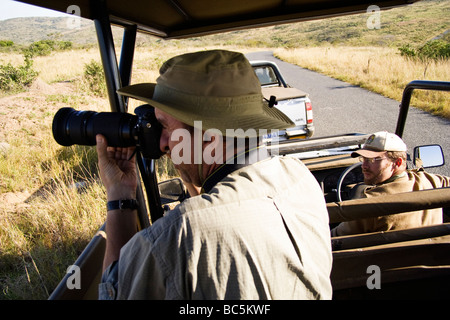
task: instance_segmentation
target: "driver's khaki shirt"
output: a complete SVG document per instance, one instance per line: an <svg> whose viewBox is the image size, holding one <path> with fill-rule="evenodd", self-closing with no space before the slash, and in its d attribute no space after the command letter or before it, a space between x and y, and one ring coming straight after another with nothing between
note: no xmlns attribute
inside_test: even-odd
<svg viewBox="0 0 450 320"><path fill-rule="evenodd" d="M261 161L238 170L228 175L212 188L210 192L186 200L148 228L136 234L122 250L118 264L107 270L100 285L100 298L135 299L330 299L332 295L330 279L332 260L327 210L322 192L316 180L301 161L288 157L276 157ZM114 283L114 273L112 269L118 270L118 282Z"/></svg>
<svg viewBox="0 0 450 320"><path fill-rule="evenodd" d="M332 236L339 236L384 231L413 228L424 226L439 224L443 222L443 213L441 207L436 209L432 209L368 218L345 222L341 223L331 231ZM416 170L409 170L403 175L389 182L374 186L367 186L357 198L367 198L387 194L392 194L438 188L446 187L450 187L450 178L444 176L427 173L421 169Z"/></svg>

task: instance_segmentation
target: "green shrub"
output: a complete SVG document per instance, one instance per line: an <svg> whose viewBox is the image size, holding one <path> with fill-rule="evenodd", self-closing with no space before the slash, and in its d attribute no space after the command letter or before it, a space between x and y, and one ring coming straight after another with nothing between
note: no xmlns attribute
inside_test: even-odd
<svg viewBox="0 0 450 320"><path fill-rule="evenodd" d="M73 46L72 42L70 41L59 41L58 43L57 41L57 46L59 50L68 50L72 48Z"/></svg>
<svg viewBox="0 0 450 320"><path fill-rule="evenodd" d="M12 47L14 44L14 42L10 40L0 40L0 47Z"/></svg>
<svg viewBox="0 0 450 320"><path fill-rule="evenodd" d="M446 41L440 40L431 40L426 43L422 46L416 49L408 44L398 48L402 56L409 59L415 59L424 62L431 60L437 61L438 60L446 60L450 58L450 43Z"/></svg>
<svg viewBox="0 0 450 320"><path fill-rule="evenodd" d="M440 40L433 40L428 42L423 46L418 49L418 56L424 58L434 60L446 60L450 58L450 43Z"/></svg>
<svg viewBox="0 0 450 320"><path fill-rule="evenodd" d="M427 69L431 62L435 62L443 60L448 60L450 57L450 42L443 40L431 40L426 43L422 46L416 49L408 44L398 48L401 55L408 59L420 61L424 64L424 68L423 77L426 78Z"/></svg>
<svg viewBox="0 0 450 320"><path fill-rule="evenodd" d="M50 54L54 49L55 41L51 40L39 40L41 41L34 42L26 49L24 50L25 54L29 54L31 57L40 56L45 56Z"/></svg>
<svg viewBox="0 0 450 320"><path fill-rule="evenodd" d="M5 91L19 91L30 85L35 80L39 73L32 68L33 61L29 55L25 55L24 60L24 64L18 67L14 67L10 62L6 65L0 65L0 90Z"/></svg>
<svg viewBox="0 0 450 320"><path fill-rule="evenodd" d="M85 64L84 69L84 79L88 86L88 90L96 95L103 97L106 96L106 84L105 80L104 71L102 65L94 60L89 63Z"/></svg>
<svg viewBox="0 0 450 320"><path fill-rule="evenodd" d="M31 57L40 56L46 56L50 54L52 52L56 50L66 50L71 49L73 45L72 42L68 41L41 40L39 41L33 42L28 48L24 49L24 53L31 56Z"/></svg>
<svg viewBox="0 0 450 320"><path fill-rule="evenodd" d="M417 54L415 49L409 44L399 47L398 50L400 51L400 55L408 59L413 59L415 58Z"/></svg>

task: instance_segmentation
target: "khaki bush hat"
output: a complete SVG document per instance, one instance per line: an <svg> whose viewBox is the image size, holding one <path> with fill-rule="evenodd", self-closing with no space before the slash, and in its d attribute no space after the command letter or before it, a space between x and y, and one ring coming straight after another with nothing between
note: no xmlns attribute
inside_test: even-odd
<svg viewBox="0 0 450 320"><path fill-rule="evenodd" d="M278 130L294 126L293 122L283 113L274 107L270 108L263 98L260 83L252 67L243 54L236 52L221 50L212 50L180 55L170 59L164 63L160 69L160 74L155 83L145 83L128 86L118 90L119 94L143 101L169 114L178 120L194 127L194 121L202 121L202 130L217 129L221 131L223 136L252 137L261 135L261 130L266 129L267 133L274 129ZM231 133L227 134L227 129L233 129ZM244 131L243 135L238 131Z"/></svg>
<svg viewBox="0 0 450 320"><path fill-rule="evenodd" d="M378 156L382 156L386 151L392 151L405 152L407 151L407 147L403 140L395 134L385 131L381 131L373 134L367 139L361 149L352 153L352 157L356 157L361 156L368 158L374 158Z"/></svg>

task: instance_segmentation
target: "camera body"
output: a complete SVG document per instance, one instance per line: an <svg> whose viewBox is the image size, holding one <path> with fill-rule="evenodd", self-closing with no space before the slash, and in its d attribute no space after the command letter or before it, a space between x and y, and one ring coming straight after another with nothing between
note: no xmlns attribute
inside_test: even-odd
<svg viewBox="0 0 450 320"><path fill-rule="evenodd" d="M55 115L52 126L52 130L54 138L60 145L66 146L70 146L74 144L83 145L96 145L96 135L101 134L105 136L109 146L116 147L129 147L136 146L144 158L157 159L161 157L163 153L161 151L159 145L162 127L155 117L154 107L147 105L142 105L135 109L135 115L127 113L111 112L77 111L72 108L61 108Z"/></svg>
<svg viewBox="0 0 450 320"><path fill-rule="evenodd" d="M147 105L143 105L135 108L135 113L138 118L136 129L137 133L138 131L136 145L138 147L144 158L154 159L158 159L164 154L160 149L160 140L162 128L160 122L156 119L155 114L154 107Z"/></svg>

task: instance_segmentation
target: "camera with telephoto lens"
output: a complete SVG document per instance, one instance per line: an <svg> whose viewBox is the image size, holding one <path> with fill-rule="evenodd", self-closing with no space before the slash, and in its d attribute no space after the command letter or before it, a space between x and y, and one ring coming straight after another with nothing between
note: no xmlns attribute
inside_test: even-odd
<svg viewBox="0 0 450 320"><path fill-rule="evenodd" d="M70 146L75 144L82 145L96 145L96 135L101 134L106 137L108 146L115 147L129 147L136 146L144 158L157 159L163 154L160 150L159 144L162 127L155 117L154 107L147 105L142 105L135 109L135 115L127 113L113 112L78 111L72 108L62 108L55 114L52 126L53 136L57 143L64 146Z"/></svg>

